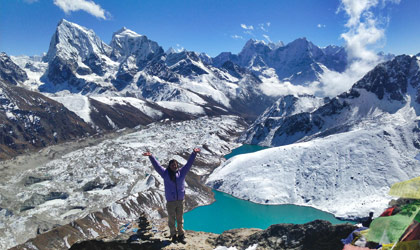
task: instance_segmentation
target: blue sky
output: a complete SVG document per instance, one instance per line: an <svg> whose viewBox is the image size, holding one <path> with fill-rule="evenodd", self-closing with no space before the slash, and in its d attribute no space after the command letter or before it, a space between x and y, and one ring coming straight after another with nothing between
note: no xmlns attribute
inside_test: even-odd
<svg viewBox="0 0 420 250"><path fill-rule="evenodd" d="M186 0L182 1L172 0L120 0L0 0L0 50L10 55L33 55L48 51L49 42L58 22L63 18L94 30L101 39L109 43L113 33L124 26L157 42L165 49L172 47L207 53L213 57L224 51L239 52L247 40L252 39L290 42L297 38L305 37L318 46L337 45L345 45L346 41L342 38L342 34L347 33L352 29L356 30L361 27L349 27L349 12L358 8L357 4L370 3L373 7L366 7L366 12L359 18L361 22L368 20L375 20L375 29L384 32L374 43L361 44L371 50L397 54L416 54L420 52L420 0L412 0L270 0Z"/></svg>

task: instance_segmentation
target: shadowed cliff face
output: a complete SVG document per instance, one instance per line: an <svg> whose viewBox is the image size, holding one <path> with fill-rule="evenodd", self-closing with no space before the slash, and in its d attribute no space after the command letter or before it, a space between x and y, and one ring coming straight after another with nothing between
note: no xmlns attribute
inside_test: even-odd
<svg viewBox="0 0 420 250"><path fill-rule="evenodd" d="M9 56L8 56L3 52L1 53L0 54L0 80L7 82L13 85L17 85L19 83L23 82L28 79L28 77L25 71L23 70L11 60Z"/></svg>
<svg viewBox="0 0 420 250"><path fill-rule="evenodd" d="M38 149L50 145L85 136L96 133L92 127L75 114L67 109L61 104L41 94L8 84L0 80L0 160L12 157L27 150Z"/></svg>

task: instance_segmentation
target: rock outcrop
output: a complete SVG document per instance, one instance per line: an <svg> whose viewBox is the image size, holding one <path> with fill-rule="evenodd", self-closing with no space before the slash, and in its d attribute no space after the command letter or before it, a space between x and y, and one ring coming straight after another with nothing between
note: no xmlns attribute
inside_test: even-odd
<svg viewBox="0 0 420 250"><path fill-rule="evenodd" d="M28 79L28 77L25 71L20 68L19 66L14 63L6 53L2 52L1 54L0 52L0 80L4 81L13 85L18 85L16 84L21 83Z"/></svg>
<svg viewBox="0 0 420 250"><path fill-rule="evenodd" d="M273 225L265 230L257 229L235 229L226 231L219 235L210 233L190 231L186 230L186 244L178 243L173 243L160 232L154 232L143 230L131 235L126 235L126 239L121 239L108 241L104 240L97 240L81 242L74 244L70 249L74 250L131 249L211 249L221 246L239 249L246 249L250 247L256 247L256 249L262 249L325 250L341 250L343 246L340 240L348 236L356 227L349 224L332 225L326 221L317 220L303 225L289 224L279 224ZM140 225L139 223L140 228L151 228L147 222ZM138 221L144 221L146 217L141 217Z"/></svg>

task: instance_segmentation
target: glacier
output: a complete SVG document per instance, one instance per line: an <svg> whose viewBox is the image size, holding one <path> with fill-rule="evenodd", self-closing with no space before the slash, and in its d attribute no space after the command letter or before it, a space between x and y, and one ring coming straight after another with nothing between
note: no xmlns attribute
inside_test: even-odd
<svg viewBox="0 0 420 250"><path fill-rule="evenodd" d="M9 170L1 172L3 181L0 185L0 214L0 248L7 248L22 243L37 235L37 231L42 233L60 225L66 224L109 206L114 206L117 210L119 205L115 202L126 197L134 197L139 193L150 193L161 209L165 208L163 181L159 175L155 173L147 157L143 157L142 153L148 150L153 153L163 165L173 158L184 164L189 153L195 147L201 147L202 151L191 171L191 179L187 181L187 195L193 203L188 203L187 208L211 203L211 195L195 183L193 176L205 177L224 160L223 156L239 145L234 140L244 128L244 124L239 117L232 116L212 117L205 117L183 122L166 121L138 127L134 132L125 133L115 138L105 139L97 143L91 142L85 147L77 149L61 154L52 146L42 151L48 155L41 160L40 152L31 156L21 155L26 164L20 164L18 159L7 160L2 162ZM158 213L152 211L158 208L145 206L144 210L150 210L148 214L158 220L162 216ZM132 219L129 214L115 211L120 218Z"/></svg>

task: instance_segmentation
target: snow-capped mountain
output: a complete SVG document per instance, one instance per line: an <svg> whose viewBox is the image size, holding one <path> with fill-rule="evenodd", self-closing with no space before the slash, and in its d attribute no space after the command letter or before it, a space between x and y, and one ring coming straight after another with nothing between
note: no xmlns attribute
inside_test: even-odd
<svg viewBox="0 0 420 250"><path fill-rule="evenodd" d="M18 65L14 64L6 54L0 54L0 73L1 77L0 84L0 159L9 158L30 149L34 149L95 133L91 126L67 109L61 104L39 93L31 91L15 85L19 85L27 79L27 75Z"/></svg>
<svg viewBox="0 0 420 250"><path fill-rule="evenodd" d="M287 115L277 123L275 131L271 131L271 137L268 144L274 146L286 145L303 139L307 140L309 136L314 137L321 137L332 134L349 131L359 123L368 119L373 119L384 112L393 113L400 109L408 103L416 109L418 102L417 84L419 77L417 71L417 57L399 56L393 60L379 65L372 70L353 86L349 91L338 96L332 99L327 103L312 112L304 112ZM257 119L262 121L267 120L271 114L267 114ZM374 94L375 99L370 99L366 96ZM254 139L254 143L258 143L259 139ZM383 111L378 114L377 110ZM373 101L376 99L380 101Z"/></svg>
<svg viewBox="0 0 420 250"><path fill-rule="evenodd" d="M184 103L163 102L155 103L142 99L130 97L110 96L85 96L78 94L69 94L61 95L49 94L45 95L41 93L29 90L36 82L32 82L34 76L40 75L38 70L43 68L44 64L35 59L23 58L14 58L24 65L26 70L31 73L29 80L24 70L14 63L4 52L0 58L0 75L5 77L0 78L0 119L3 128L0 134L0 159L9 158L30 149L37 149L47 146L90 134L94 134L98 132L126 128L133 128L139 125L146 125L156 121L168 119L179 121L186 120L199 116L216 114L211 110ZM220 110L218 114L228 113L226 111Z"/></svg>
<svg viewBox="0 0 420 250"><path fill-rule="evenodd" d="M282 43L275 44L251 39L246 43L241 52L237 56L229 52L224 52L212 59L214 66L220 66L227 61L231 61L241 66L249 69L258 75L264 69L273 68L281 81L289 81L295 84L303 84L319 80L319 76L326 70L330 70L340 72L344 71L347 65L347 54L344 48L336 46L329 46L324 48L320 48L309 41L305 38L300 38L286 45Z"/></svg>
<svg viewBox="0 0 420 250"><path fill-rule="evenodd" d="M76 24L67 21L63 18L57 26L56 31L52 37L47 55L45 56L44 61L48 62L48 68L44 75L42 80L44 84L40 86L40 90L44 92L54 92L67 89L73 92L77 92L88 93L94 91L101 91L112 88L111 79L118 66L119 65L110 59L112 48L101 40L94 32Z"/></svg>
<svg viewBox="0 0 420 250"><path fill-rule="evenodd" d="M347 63L347 57L343 48L334 46L319 48L304 38L298 39L286 45L282 43L276 44L253 40L248 41L238 55L223 53L213 59L205 54L183 50L178 52L174 50L164 51L157 43L125 27L114 33L110 45L105 43L91 30L63 19L58 25L50 43L49 51L44 58L44 65L38 62L24 63L22 57L19 64L27 73L30 79L23 85L33 89L36 84L41 92L64 95L68 92L89 95L133 97L155 102L178 102L198 106L214 114L229 113L237 113L248 116L253 119L274 102L277 98L270 96L263 81L278 84L286 80L296 84L317 80L325 70L343 71Z"/></svg>
<svg viewBox="0 0 420 250"><path fill-rule="evenodd" d="M163 49L155 42L150 40L144 35L140 35L130 30L125 27L114 33L111 41L111 45L112 49L111 58L122 61L127 60L128 57L134 57L136 61L136 66L141 66L142 63L147 62L156 57L162 56L164 53Z"/></svg>
<svg viewBox="0 0 420 250"><path fill-rule="evenodd" d="M132 81L137 72L145 67L151 61L159 60L164 53L163 49L155 42L150 40L145 35L140 35L124 27L118 31L114 33L111 42L112 51L111 56L112 59L120 63L114 84L118 90L122 89L131 81Z"/></svg>
<svg viewBox="0 0 420 250"><path fill-rule="evenodd" d="M235 70L214 67L210 64L211 58L207 55L184 50L179 52L172 50L165 53L161 47L155 42L126 28L120 30L114 33L111 43L107 45L92 31L63 19L58 25L55 33L52 38L49 50L43 60L49 64L41 78L30 81L40 83L39 91L49 93L53 93L60 96L67 95L68 92L91 96L95 95L106 96L128 96L155 102L177 102L186 107L194 105L206 110L204 113L222 114L243 112L254 117L261 112L274 101L272 97L265 95L261 89L261 80L249 71L236 66ZM249 100L262 99L262 104L257 106L249 104ZM24 67L28 72L32 69ZM20 57L22 67L24 63Z"/></svg>
<svg viewBox="0 0 420 250"><path fill-rule="evenodd" d="M208 184L215 188L241 198L260 203L277 204L289 203L312 206L330 212L339 217L354 218L367 216L370 211L374 211L376 216L386 207L390 199L386 192L393 183L413 178L418 175L419 163L415 158L420 149L420 57L402 55L377 66L354 85L351 89L312 111L277 117L277 112L267 110L266 115L272 113L274 118L264 116L259 119L263 122L254 126L255 133L248 131L249 139L257 142L261 137L265 145L280 146L245 155L241 155L233 158L215 170L208 180ZM260 131L267 133L263 136L259 136ZM264 124L270 126L264 131ZM275 127L275 133L269 129Z"/></svg>

